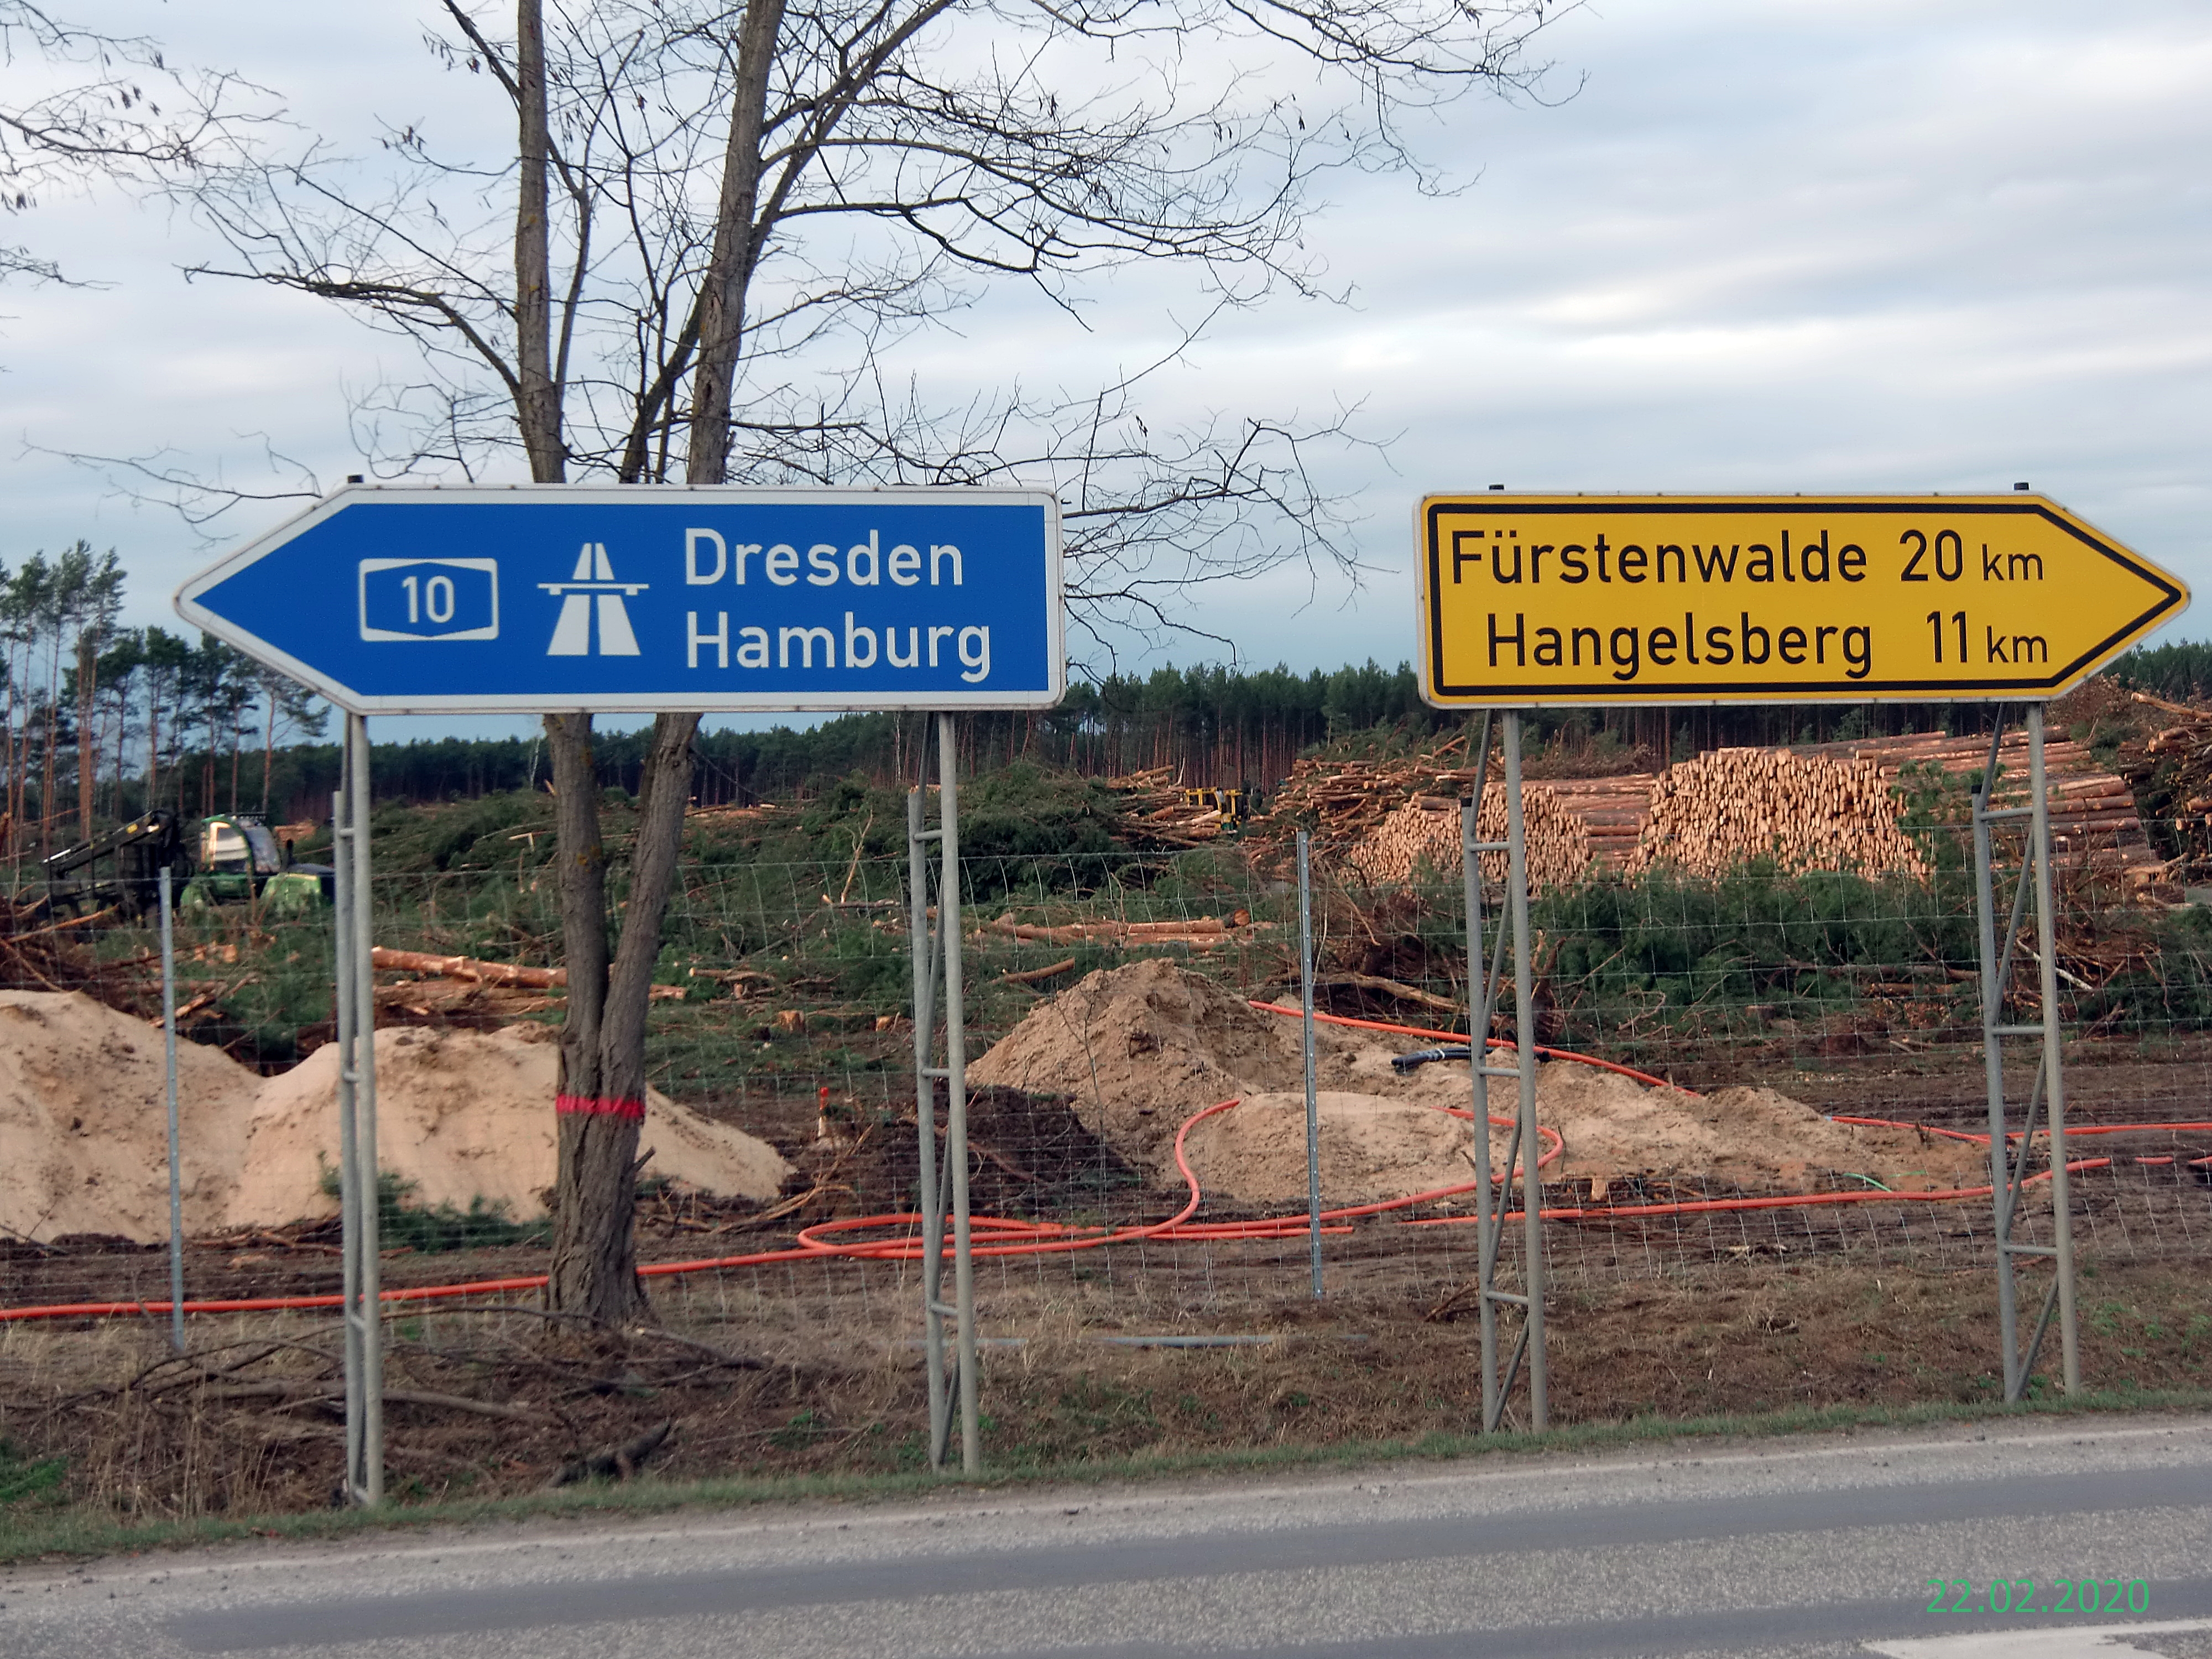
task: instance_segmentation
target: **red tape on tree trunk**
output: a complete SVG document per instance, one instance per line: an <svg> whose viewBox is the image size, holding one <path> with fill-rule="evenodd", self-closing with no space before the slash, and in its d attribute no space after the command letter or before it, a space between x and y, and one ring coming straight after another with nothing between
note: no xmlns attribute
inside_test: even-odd
<svg viewBox="0 0 2212 1659"><path fill-rule="evenodd" d="M560 1115L601 1115L641 1120L645 1115L645 1105L643 1100L558 1094L556 1100L556 1112Z"/></svg>

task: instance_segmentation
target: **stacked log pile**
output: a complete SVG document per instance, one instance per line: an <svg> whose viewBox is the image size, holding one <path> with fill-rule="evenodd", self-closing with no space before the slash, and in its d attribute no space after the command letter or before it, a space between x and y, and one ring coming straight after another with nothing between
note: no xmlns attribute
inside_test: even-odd
<svg viewBox="0 0 2212 1659"><path fill-rule="evenodd" d="M1468 793L1474 772L1453 769L1468 741L1462 734L1424 754L1368 759L1301 758L1268 800L1267 815L1249 823L1244 836L1256 862L1271 868L1287 868L1297 829L1309 827L1318 857L1337 856L1377 830L1385 821L1419 795L1447 799L1455 814L1457 800Z"/></svg>
<svg viewBox="0 0 2212 1659"><path fill-rule="evenodd" d="M2172 878L2168 865L2150 842L2130 779L2107 769L2087 746L2065 738L2050 738L2045 749L2054 857L2060 866L2116 874L2139 890ZM1989 761L1989 736L1949 738L1938 734L1913 734L1820 745L1797 751L1805 755L1863 761L1875 767L1893 792L1912 787L1914 773L1924 778L1938 773L1954 778L1979 771ZM1998 751L1999 780L1993 804L2001 807L2026 805L2030 769L2029 745L2024 729L2008 730Z"/></svg>
<svg viewBox="0 0 2212 1659"><path fill-rule="evenodd" d="M1529 782L1532 876L1540 885L1577 879L1590 870L1634 876L1660 862L1709 873L1746 858L1778 855L1787 868L1926 872L1922 849L1899 826L1909 795L1980 769L1988 760L1989 738L1916 734L1782 750L1718 750L1667 772ZM1371 884L1403 883L1425 855L1440 874L1458 870L1457 805L1476 777L1447 747L1431 755L1370 760L1302 760L1245 836L1261 864L1283 868L1297 824L1312 828L1318 854ZM2054 851L2063 865L2119 872L2137 890L2172 878L2173 872L2150 844L2131 786L2159 775L2192 872L2212 875L2212 715L2172 706L2178 723L2130 754L2127 778L2106 769L2086 746L2060 738L2045 744ZM2024 805L2029 761L2025 732L2012 731L1999 749L1998 805ZM1964 795L1942 808L1964 825ZM1502 799L1502 783L1493 758L1490 793ZM1502 839L1502 804L1494 810Z"/></svg>
<svg viewBox="0 0 2212 1659"><path fill-rule="evenodd" d="M1869 761L1798 755L1788 750L1736 748L1717 750L1668 769L1653 787L1650 818L1624 871L1632 877L1662 866L1696 876L1711 877L1753 859L1771 858L1785 872L1853 870L1870 874L1901 872L1924 879L1929 870L1918 849L1899 827L1897 805L1877 765Z"/></svg>
<svg viewBox="0 0 2212 1659"><path fill-rule="evenodd" d="M1459 798L1420 793L1389 815L1342 853L1341 862L1348 871L1371 886L1407 884L1424 861L1439 876L1457 877L1462 868L1462 803ZM1564 806L1552 785L1528 783L1523 787L1523 815L1532 891L1571 884L1586 875L1592 858L1590 839L1584 820ZM1507 837L1506 794L1502 781L1487 786L1477 822L1478 839L1498 842ZM1507 855L1500 852L1482 854L1485 877L1493 883L1503 883L1507 874Z"/></svg>
<svg viewBox="0 0 2212 1659"><path fill-rule="evenodd" d="M1587 837L1589 857L1606 872L1620 872L1637 850L1651 817L1652 790L1656 780L1653 774L1637 773L1613 776L1555 780L1546 783L1562 811L1581 820Z"/></svg>
<svg viewBox="0 0 2212 1659"><path fill-rule="evenodd" d="M2158 709L2174 720L2139 743L2121 746L2121 775L2139 793L2150 820L2169 840L2176 854L2166 875L2175 882L2201 880L2212 872L2212 711L2198 711L2136 693L2134 701Z"/></svg>
<svg viewBox="0 0 2212 1659"><path fill-rule="evenodd" d="M1310 823L1316 843L1325 849L1340 848L1363 839L1418 793L1445 793L1456 774L1439 769L1438 757L1401 757L1377 760L1335 760L1299 759L1270 804L1270 815L1287 839L1295 823Z"/></svg>
<svg viewBox="0 0 2212 1659"><path fill-rule="evenodd" d="M1588 846L1576 849L1585 864L1594 860L1603 872L1618 873L1635 848L1650 817L1650 799L1655 775L1645 772L1600 776L1548 779L1523 784L1532 796L1539 787L1548 792L1559 811L1581 822ZM1475 768L1437 774L1437 784L1462 798L1470 793L1476 779ZM1492 785L1500 782L1500 763L1494 757L1488 780Z"/></svg>
<svg viewBox="0 0 2212 1659"><path fill-rule="evenodd" d="M1190 801L1180 783L1177 768L1161 767L1104 781L1104 785L1119 797L1118 819L1114 830L1116 838L1141 850L1194 848L1219 839L1228 819L1216 805Z"/></svg>

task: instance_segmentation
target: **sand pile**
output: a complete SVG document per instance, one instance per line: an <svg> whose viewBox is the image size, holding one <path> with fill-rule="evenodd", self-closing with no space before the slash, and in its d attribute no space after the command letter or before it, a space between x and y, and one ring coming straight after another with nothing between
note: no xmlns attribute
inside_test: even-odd
<svg viewBox="0 0 2212 1659"><path fill-rule="evenodd" d="M1208 1193L1253 1206L1303 1201L1306 1190L1303 1084L1297 1020L1259 1011L1210 981L1157 959L1093 974L1037 1010L968 1069L973 1081L1071 1097L1081 1119L1161 1187L1180 1187L1172 1140L1191 1114L1234 1095L1245 1103L1191 1130L1188 1155ZM1805 1190L1826 1171L1864 1173L1902 1189L1972 1184L1982 1179L1983 1153L1967 1143L1833 1124L1811 1108L1768 1089L1728 1089L1701 1098L1563 1060L1539 1066L1538 1119L1562 1133L1566 1150L1553 1175L1610 1180L1639 1173L1709 1176L1719 1182L1765 1190ZM1316 1036L1323 1194L1330 1204L1366 1202L1471 1180L1473 1126L1433 1109L1468 1107L1473 1092L1466 1063L1431 1064L1401 1076L1389 1061L1419 1042L1323 1025ZM1509 1118L1516 1109L1516 1083L1492 1080L1491 1113Z"/></svg>
<svg viewBox="0 0 2212 1659"><path fill-rule="evenodd" d="M1610 1179L1641 1172L1709 1176L1717 1182L1752 1188L1806 1190L1826 1171L1868 1174L1899 1190L1924 1190L1986 1182L1987 1155L1976 1145L1911 1131L1867 1128L1836 1123L1805 1103L1766 1087L1729 1087L1701 1096L1643 1087L1632 1079L1592 1067L1562 1062L1539 1066L1538 1121L1560 1129L1566 1141L1562 1173ZM1492 1080L1492 1112L1509 1115L1516 1096L1512 1082ZM1511 1064L1510 1050L1498 1063Z"/></svg>
<svg viewBox="0 0 2212 1659"><path fill-rule="evenodd" d="M1078 1117L1124 1156L1162 1181L1179 1185L1171 1149L1176 1129L1190 1114L1235 1095L1304 1087L1296 1024L1255 1010L1210 981L1155 957L1092 974L1038 1007L966 1070L970 1083L1072 1097Z"/></svg>
<svg viewBox="0 0 2212 1659"><path fill-rule="evenodd" d="M118 1235L149 1243L168 1236L166 1110L161 1032L79 994L0 991L0 1229L42 1242L71 1233ZM379 1164L415 1183L416 1202L466 1206L476 1195L506 1203L516 1220L543 1213L538 1194L553 1182L555 1047L507 1034L386 1030L377 1033ZM184 1042L179 1050L185 1230L282 1224L335 1212L321 1188L322 1170L337 1166L337 1049L326 1046L289 1073L265 1081L217 1050ZM768 1144L653 1096L650 1097L642 1146L653 1150L647 1172L719 1194L763 1199L774 1196L789 1167Z"/></svg>
<svg viewBox="0 0 2212 1659"><path fill-rule="evenodd" d="M557 1048L507 1031L489 1032L380 1030L376 1039L378 1164L417 1183L413 1202L465 1207L475 1195L507 1206L509 1217L520 1220L544 1213L540 1194L555 1183L556 1164L553 1098L557 1069ZM258 1224L336 1212L336 1202L321 1191L322 1171L337 1164L337 1050L331 1044L263 1087L246 1127L240 1171L226 1224ZM739 1130L702 1117L652 1091L641 1146L653 1154L644 1173L714 1194L763 1200L775 1196L790 1167L772 1146Z"/></svg>
<svg viewBox="0 0 2212 1659"><path fill-rule="evenodd" d="M41 1241L74 1233L120 1234L143 1241L168 1235L166 1086L163 1033L79 993L0 991L0 1230ZM216 1049L179 1042L179 1117L184 1144L199 1153L184 1164L184 1221L188 1231L220 1226L237 1177L245 1127L262 1079Z"/></svg>
<svg viewBox="0 0 2212 1659"><path fill-rule="evenodd" d="M1321 1189L1327 1205L1368 1204L1472 1181L1475 1176L1470 1124L1425 1105L1357 1092L1317 1090ZM1302 1088L1297 1092L1256 1092L1244 1096L1237 1107L1194 1127L1186 1142L1187 1155L1208 1197L1243 1206L1302 1206L1308 1194L1304 1099Z"/></svg>

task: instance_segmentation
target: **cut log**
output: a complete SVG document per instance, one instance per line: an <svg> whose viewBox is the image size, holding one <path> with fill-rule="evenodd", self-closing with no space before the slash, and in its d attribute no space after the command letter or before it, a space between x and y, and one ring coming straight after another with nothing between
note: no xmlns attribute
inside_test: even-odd
<svg viewBox="0 0 2212 1659"><path fill-rule="evenodd" d="M381 970L406 971L488 984L536 988L566 987L566 969L536 968L483 961L456 956L443 956L381 947L372 947L372 968Z"/></svg>

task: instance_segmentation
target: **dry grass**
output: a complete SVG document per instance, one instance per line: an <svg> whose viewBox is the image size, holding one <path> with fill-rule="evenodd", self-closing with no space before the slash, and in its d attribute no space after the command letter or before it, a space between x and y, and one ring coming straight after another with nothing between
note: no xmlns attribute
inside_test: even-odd
<svg viewBox="0 0 2212 1659"><path fill-rule="evenodd" d="M584 1339L516 1309L394 1317L387 1387L425 1397L387 1407L389 1483L403 1502L501 1498L542 1489L566 1463L668 1421L676 1430L653 1467L663 1479L891 1474L924 1464L922 1387L907 1281L890 1267L839 1273L836 1289L702 1280L659 1293L670 1334ZM1256 1449L1419 1439L1476 1429L1480 1393L1471 1317L1429 1315L1453 1286L1382 1261L1336 1270L1329 1301L1316 1304L1277 1270L1231 1321L1178 1318L1172 1297L1084 1280L1002 1284L986 1298L984 1328L1030 1333L1022 1346L986 1350L986 1455L1002 1469L1173 1461ZM1552 1370L1555 1420L1575 1425L1752 1413L1833 1406L1971 1405L1996 1398L1994 1309L1986 1271L1932 1271L1836 1262L1712 1266L1655 1280L1560 1292L1553 1301ZM121 1522L297 1512L331 1503L342 1460L335 1322L299 1316L204 1322L188 1354L170 1356L161 1328L116 1322L77 1330L12 1326L0 1334L0 1430L16 1465L58 1456L66 1468L43 1500ZM2185 1262L2097 1267L2082 1282L2083 1373L2105 1394L2203 1390L2212 1359L2212 1316ZM1121 1331L1264 1333L1267 1344L1204 1351L1125 1347L1097 1340ZM35 1494L12 1506L19 1522L42 1499Z"/></svg>

